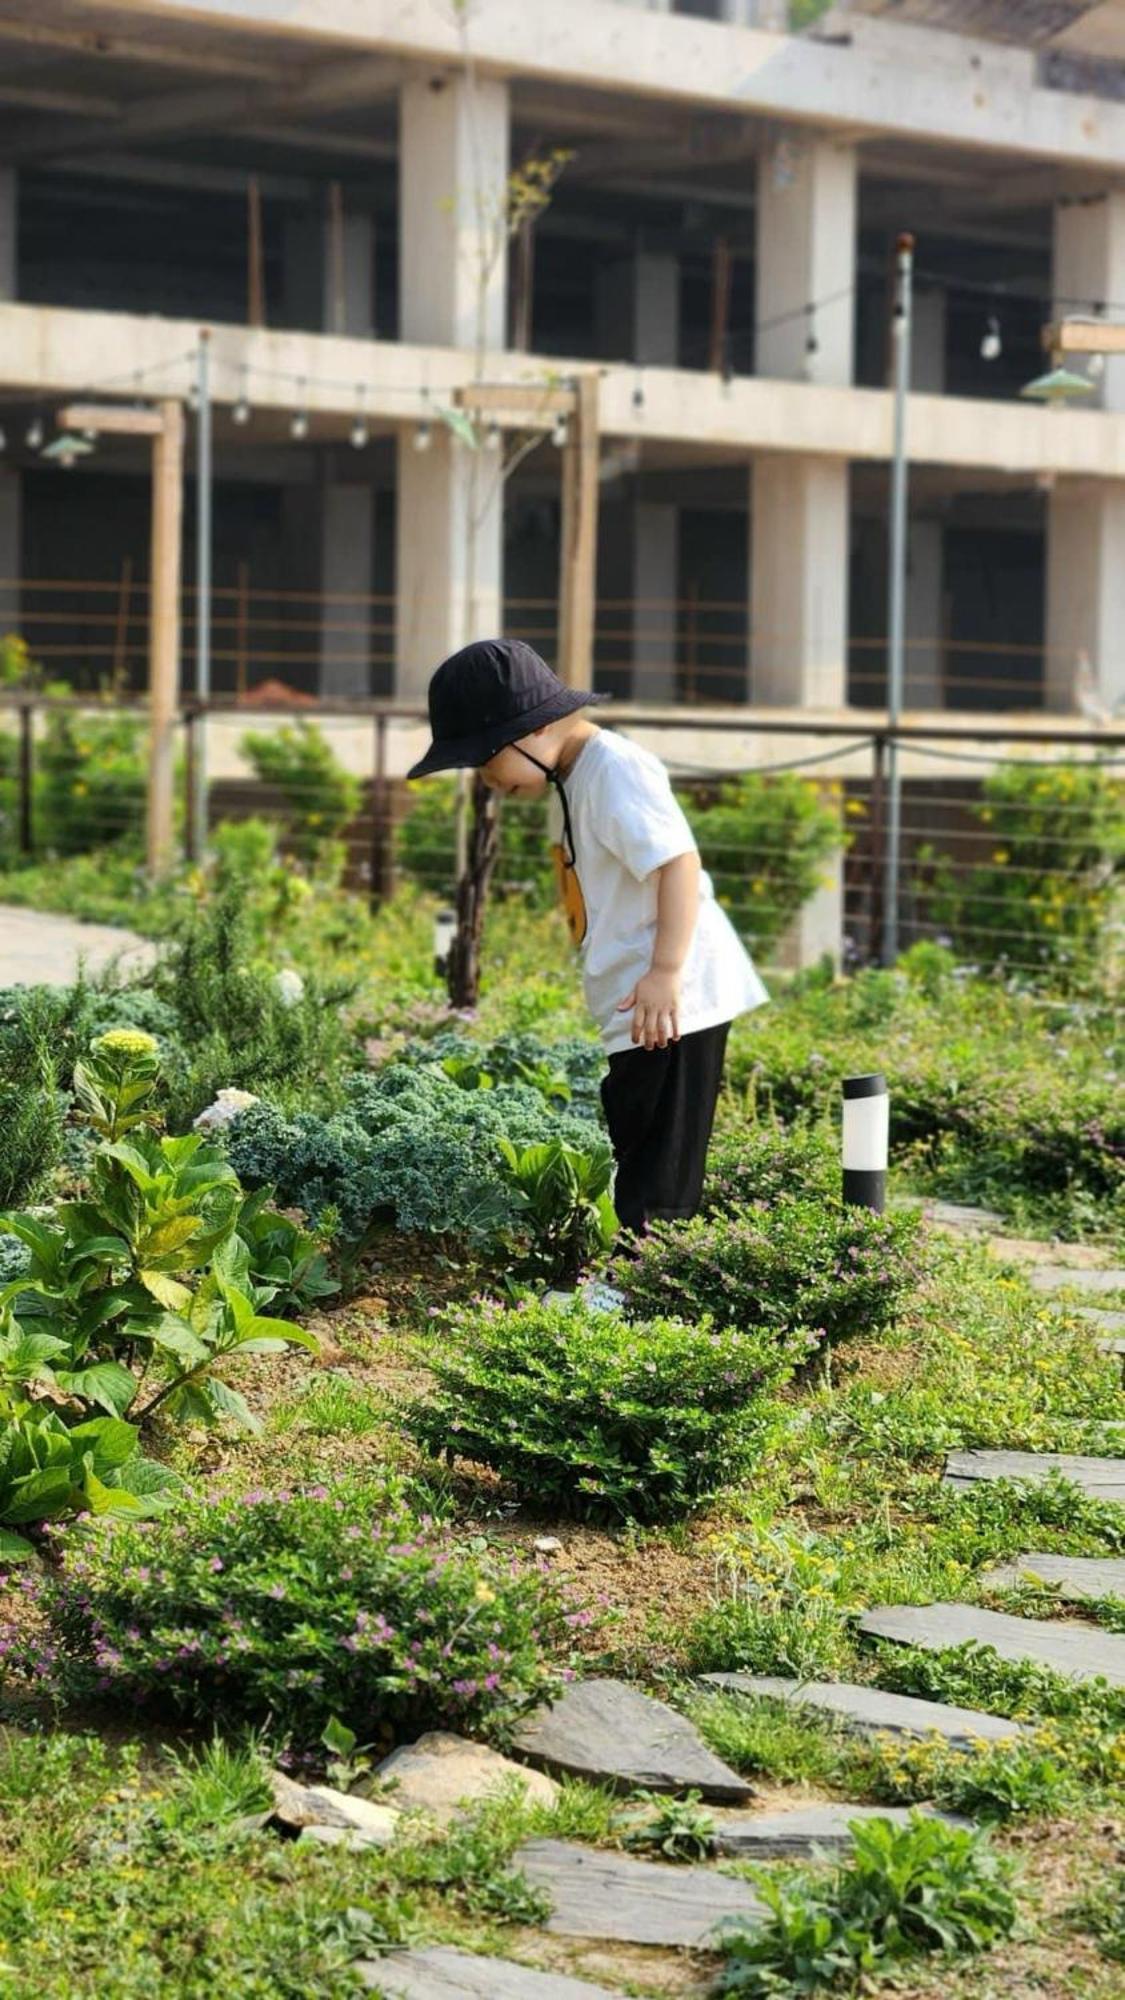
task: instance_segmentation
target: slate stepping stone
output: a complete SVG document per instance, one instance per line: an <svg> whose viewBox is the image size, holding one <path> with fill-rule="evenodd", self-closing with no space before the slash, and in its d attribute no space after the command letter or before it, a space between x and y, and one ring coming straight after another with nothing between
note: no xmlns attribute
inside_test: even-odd
<svg viewBox="0 0 1125 2000"><path fill-rule="evenodd" d="M703 1683L722 1692L752 1697L768 1696L818 1710L836 1719L848 1730L866 1736L888 1734L922 1738L937 1734L953 1748L963 1750L975 1747L976 1742L1009 1740L1023 1732L1018 1722L970 1709L887 1692L871 1686L846 1683L802 1683L795 1680L732 1672L703 1675Z"/></svg>
<svg viewBox="0 0 1125 2000"><path fill-rule="evenodd" d="M941 1200L925 1201L924 1211L927 1218L932 1224L953 1229L964 1229L986 1232L1004 1229L1004 1220L997 1212L990 1209Z"/></svg>
<svg viewBox="0 0 1125 2000"><path fill-rule="evenodd" d="M625 1788L640 1787L678 1796L694 1788L706 1799L741 1804L753 1796L753 1790L739 1775L710 1752L691 1723L665 1704L619 1681L595 1678L572 1685L554 1705L538 1711L515 1732L514 1745L525 1757L550 1769Z"/></svg>
<svg viewBox="0 0 1125 2000"><path fill-rule="evenodd" d="M909 1823L912 1808L832 1804L772 1813L726 1817L717 1828L717 1843L720 1854L749 1859L808 1857L816 1848L834 1857L849 1851L853 1842L849 1827L852 1822L885 1819L897 1826ZM948 1824L967 1828L972 1822L937 1813L925 1805L913 1809L930 1817L940 1817Z"/></svg>
<svg viewBox="0 0 1125 2000"><path fill-rule="evenodd" d="M1125 1335L1125 1311L1116 1310L1085 1305L1065 1305L1054 1301L1050 1309L1060 1314L1070 1314L1078 1317L1096 1327L1102 1332L1111 1335Z"/></svg>
<svg viewBox="0 0 1125 2000"><path fill-rule="evenodd" d="M1121 1363L1123 1379L1125 1379L1125 1337L1117 1337L1100 1340L1098 1344L1101 1351L1117 1357ZM1122 1320L1125 1321L1125 1315L1121 1315Z"/></svg>
<svg viewBox="0 0 1125 2000"><path fill-rule="evenodd" d="M979 1450L949 1453L946 1463L945 1482L966 1490L978 1481L1002 1479L1040 1483L1053 1473L1057 1473L1094 1498L1125 1503L1125 1459L1094 1456Z"/></svg>
<svg viewBox="0 0 1125 2000"><path fill-rule="evenodd" d="M1099 1295L1125 1289L1125 1268L1097 1269L1073 1269L1066 1266L1046 1265L1031 1267L1026 1274L1032 1289L1038 1292L1051 1294L1068 1287L1092 1295Z"/></svg>
<svg viewBox="0 0 1125 2000"><path fill-rule="evenodd" d="M518 1764L486 1746L448 1732L434 1731L421 1736L415 1743L398 1748L377 1767L380 1779L397 1781L392 1803L400 1809L425 1811L443 1827L451 1822L463 1802L475 1802L518 1781L531 1803L553 1806L559 1795L559 1787L543 1773Z"/></svg>
<svg viewBox="0 0 1125 2000"><path fill-rule="evenodd" d="M1027 1619L962 1603L939 1603L921 1607L904 1605L880 1607L865 1613L858 1623L861 1633L941 1653L970 1641L990 1646L1005 1660L1043 1665L1078 1681L1089 1682L1102 1678L1114 1687L1125 1687L1125 1635L1110 1633L1077 1621L1053 1622Z"/></svg>
<svg viewBox="0 0 1125 2000"><path fill-rule="evenodd" d="M625 2000L621 1993L566 1975L539 1971L509 1962L470 1954L450 1947L433 1946L359 1962L355 1969L364 1985L395 2000Z"/></svg>
<svg viewBox="0 0 1125 2000"><path fill-rule="evenodd" d="M516 1851L515 1865L552 1898L553 1910L546 1927L553 1934L692 1949L715 1948L715 1927L731 1918L757 1919L766 1915L765 1906L749 1886L701 1866L679 1866L639 1860L567 1842L546 1839L528 1842Z"/></svg>
<svg viewBox="0 0 1125 2000"><path fill-rule="evenodd" d="M1012 1563L990 1568L983 1572L980 1579L992 1589L1010 1589L1039 1582L1051 1586L1064 1601L1096 1601L1110 1598L1125 1599L1125 1559L1086 1558L1048 1553L1032 1552L1019 1555Z"/></svg>

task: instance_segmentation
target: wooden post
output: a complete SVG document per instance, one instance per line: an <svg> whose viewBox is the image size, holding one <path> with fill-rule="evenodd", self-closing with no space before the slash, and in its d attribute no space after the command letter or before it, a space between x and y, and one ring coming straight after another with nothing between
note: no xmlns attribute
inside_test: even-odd
<svg viewBox="0 0 1125 2000"><path fill-rule="evenodd" d="M173 859L173 786L174 740L179 700L180 644L181 529L184 439L183 407L178 400L168 398L159 402L160 428L154 439L149 648L150 757L147 828L147 858L150 875L165 873Z"/></svg>
<svg viewBox="0 0 1125 2000"><path fill-rule="evenodd" d="M592 687L598 508L599 423L598 412L598 377L592 373L581 376L574 391L573 412L569 420L567 441L563 449L561 565L560 569L558 673L568 686L584 689Z"/></svg>
<svg viewBox="0 0 1125 2000"><path fill-rule="evenodd" d="M328 186L328 263L330 282L330 331L338 336L346 333L344 222L341 184L334 180Z"/></svg>
<svg viewBox="0 0 1125 2000"><path fill-rule="evenodd" d="M247 692L248 676L249 564L241 559L237 566L236 620L236 696L239 701L243 700Z"/></svg>
<svg viewBox="0 0 1125 2000"><path fill-rule="evenodd" d="M712 319L710 340L709 367L713 373L724 373L728 355L728 336L731 269L730 241L724 236L717 238L714 246L712 280Z"/></svg>
<svg viewBox="0 0 1125 2000"><path fill-rule="evenodd" d="M260 185L256 175L251 175L248 184L248 298L247 321L251 327L265 326L264 266Z"/></svg>
<svg viewBox="0 0 1125 2000"><path fill-rule="evenodd" d="M132 578L132 557L124 556L121 567L115 623L111 686L114 696L119 698L124 691L127 665L127 646Z"/></svg>

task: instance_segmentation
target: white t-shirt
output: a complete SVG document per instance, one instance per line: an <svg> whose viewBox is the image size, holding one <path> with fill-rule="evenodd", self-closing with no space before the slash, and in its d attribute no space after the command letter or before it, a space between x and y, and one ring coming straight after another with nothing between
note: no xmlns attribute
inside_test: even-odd
<svg viewBox="0 0 1125 2000"><path fill-rule="evenodd" d="M600 730L583 745L569 774L563 778L572 823L578 885L585 908L585 934L581 944L585 996L610 1054L632 1048L632 1014L617 1009L651 965L657 921L658 869L681 854L698 851L689 823L673 794L666 769L654 755L613 731ZM698 922L682 971L681 1035L723 1024L767 1001L769 996L727 916L715 900L711 879L701 872ZM561 805L551 794L551 839L564 844Z"/></svg>

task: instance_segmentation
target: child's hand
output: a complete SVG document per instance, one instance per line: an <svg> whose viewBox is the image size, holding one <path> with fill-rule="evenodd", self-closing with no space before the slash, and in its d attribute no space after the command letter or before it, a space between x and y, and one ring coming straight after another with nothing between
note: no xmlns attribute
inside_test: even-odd
<svg viewBox="0 0 1125 2000"><path fill-rule="evenodd" d="M680 1038L679 1015L681 992L681 979L679 973L652 968L637 983L634 989L618 1006L618 1011L633 1010L632 1039L634 1044L642 1043L646 1049L663 1048Z"/></svg>

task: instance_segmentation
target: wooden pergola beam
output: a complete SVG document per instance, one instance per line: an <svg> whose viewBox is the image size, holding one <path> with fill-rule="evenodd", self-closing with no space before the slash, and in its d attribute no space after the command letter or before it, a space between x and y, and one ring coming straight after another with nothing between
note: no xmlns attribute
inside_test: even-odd
<svg viewBox="0 0 1125 2000"><path fill-rule="evenodd" d="M164 419L158 410L140 410L124 406L75 404L68 406L59 413L59 422L62 429L107 434L159 436L164 428Z"/></svg>
<svg viewBox="0 0 1125 2000"><path fill-rule="evenodd" d="M1090 319L1065 319L1045 325L1042 334L1042 343L1045 349L1056 354L1125 354L1125 325Z"/></svg>

